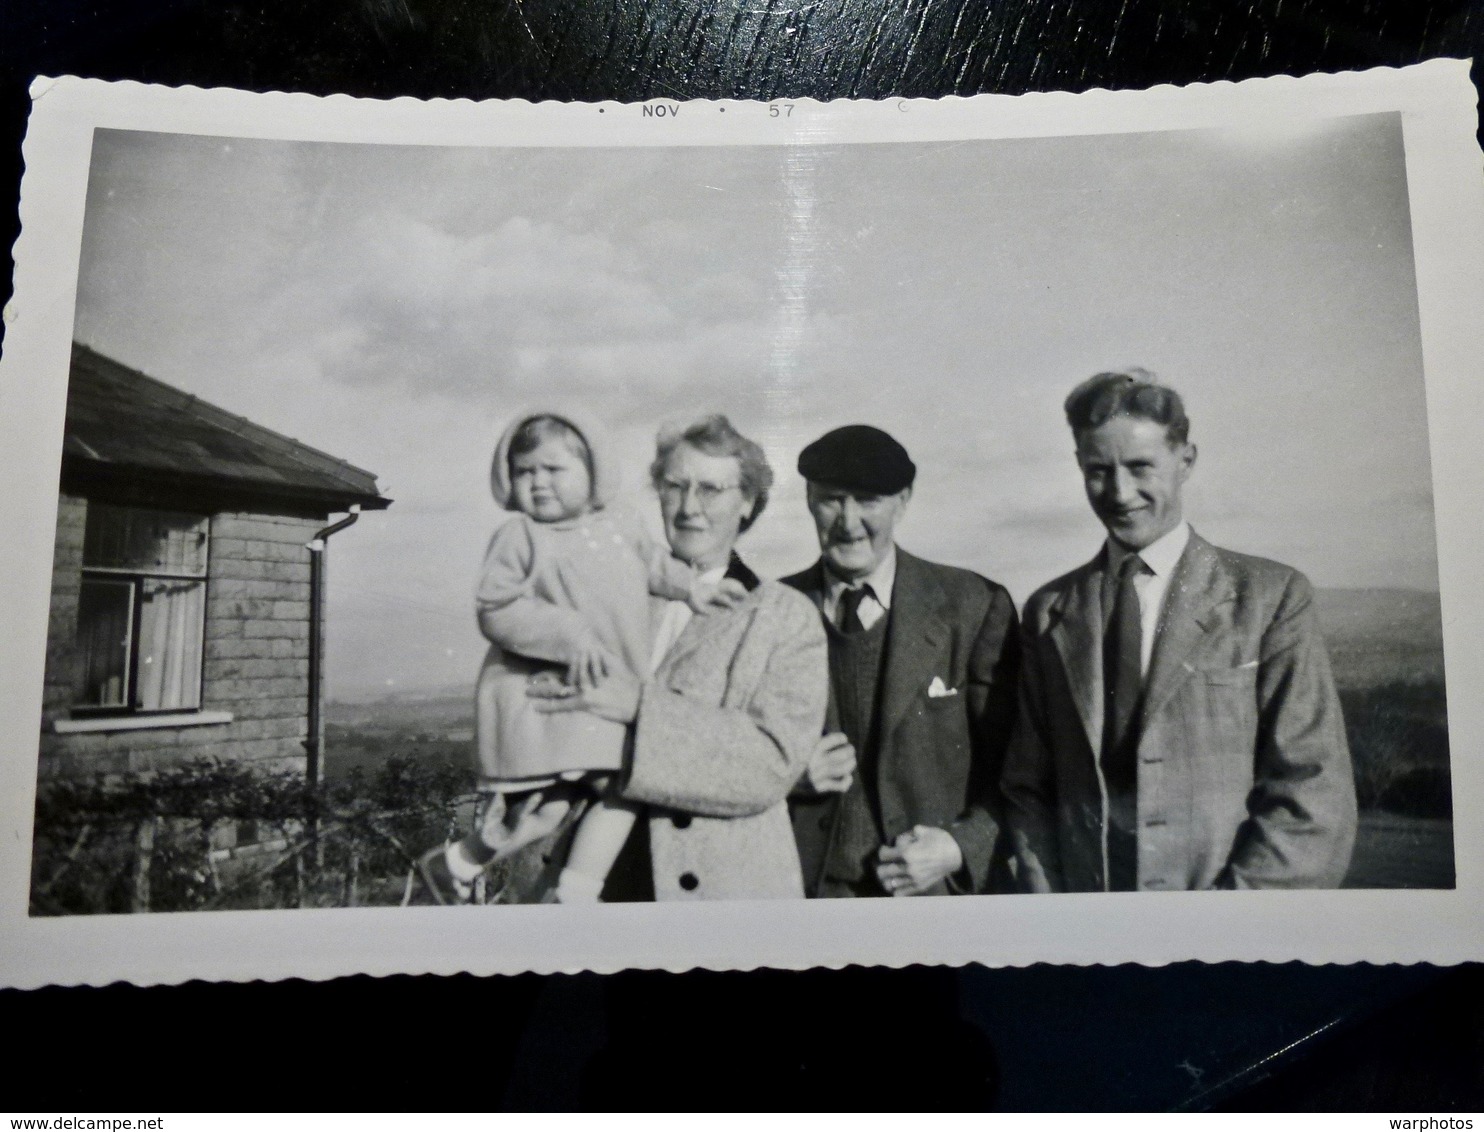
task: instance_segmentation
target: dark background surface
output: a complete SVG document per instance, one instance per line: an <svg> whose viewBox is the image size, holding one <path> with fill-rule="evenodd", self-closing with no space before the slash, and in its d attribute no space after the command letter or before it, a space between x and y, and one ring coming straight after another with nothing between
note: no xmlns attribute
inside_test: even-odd
<svg viewBox="0 0 1484 1132"><path fill-rule="evenodd" d="M21 1053L8 1059L6 1107L49 1111L271 1108L867 1108L1148 1109L1173 1108L1484 1110L1484 969L1179 964L1165 968L1048 968L545 977L344 979L332 982L0 991L0 1015ZM37 73L371 96L567 99L881 97L1117 88L1351 69L1484 53L1484 0L1248 0L1244 3L1095 0L734 0L321 0L317 4L184 0L0 0L0 247L13 243L28 83Z"/></svg>

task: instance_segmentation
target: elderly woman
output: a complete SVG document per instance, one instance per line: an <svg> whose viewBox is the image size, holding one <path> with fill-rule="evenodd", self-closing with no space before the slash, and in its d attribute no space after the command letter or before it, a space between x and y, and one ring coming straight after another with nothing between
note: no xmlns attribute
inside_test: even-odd
<svg viewBox="0 0 1484 1132"><path fill-rule="evenodd" d="M804 885L785 800L822 731L828 693L826 643L818 612L806 597L776 582L760 582L735 554L735 541L756 521L766 503L773 476L761 449L718 414L661 434L651 472L671 550L709 582L731 577L746 586L748 596L729 610L693 617L684 602L665 602L656 614L652 678L642 683L627 675L612 676L586 690L531 686L543 712L583 711L633 728L630 758L617 787L620 798L646 806L653 891L657 900L803 897ZM555 800L524 817L525 835L562 818L565 805Z"/></svg>

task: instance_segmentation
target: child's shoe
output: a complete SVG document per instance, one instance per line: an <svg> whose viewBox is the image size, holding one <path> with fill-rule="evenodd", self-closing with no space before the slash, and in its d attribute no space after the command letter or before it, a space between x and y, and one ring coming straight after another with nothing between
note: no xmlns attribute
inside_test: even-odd
<svg viewBox="0 0 1484 1132"><path fill-rule="evenodd" d="M470 903L474 893L474 884L455 875L449 867L447 859L448 846L440 845L424 853L417 861L415 867L416 873L424 888L436 905L453 905Z"/></svg>

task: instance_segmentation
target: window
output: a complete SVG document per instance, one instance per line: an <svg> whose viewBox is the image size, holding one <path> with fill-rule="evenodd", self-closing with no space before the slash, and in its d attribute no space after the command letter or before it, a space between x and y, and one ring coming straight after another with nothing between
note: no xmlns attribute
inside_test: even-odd
<svg viewBox="0 0 1484 1132"><path fill-rule="evenodd" d="M75 707L103 712L157 712L194 710L200 708L209 520L201 515L90 503L87 512L77 638L79 655Z"/></svg>

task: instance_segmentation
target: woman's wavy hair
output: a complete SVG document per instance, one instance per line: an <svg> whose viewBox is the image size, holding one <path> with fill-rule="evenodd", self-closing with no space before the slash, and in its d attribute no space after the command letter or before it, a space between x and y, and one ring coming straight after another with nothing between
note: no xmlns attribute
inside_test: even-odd
<svg viewBox="0 0 1484 1132"><path fill-rule="evenodd" d="M739 485L743 493L754 498L753 508L740 522L739 531L746 531L754 524L765 508L774 479L774 474L761 446L737 431L724 414L710 414L687 424L663 427L657 436L655 457L650 468L651 483L658 489L671 455L680 444L687 444L707 456L736 458L739 466Z"/></svg>

